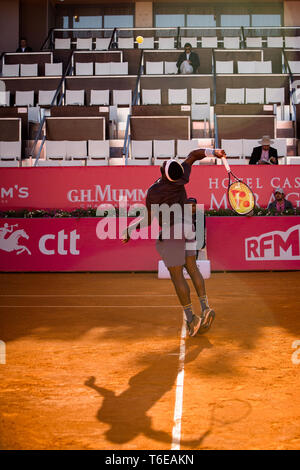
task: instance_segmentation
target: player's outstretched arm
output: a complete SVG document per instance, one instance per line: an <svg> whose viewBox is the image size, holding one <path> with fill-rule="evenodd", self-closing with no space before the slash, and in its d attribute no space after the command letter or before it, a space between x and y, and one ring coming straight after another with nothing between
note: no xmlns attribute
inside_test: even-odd
<svg viewBox="0 0 300 470"><path fill-rule="evenodd" d="M130 235L132 231L134 231L139 225L141 229L142 228L149 226L152 222L152 212L147 210L145 214L142 218L131 224L125 229L122 235L122 242L123 244L127 243L130 239Z"/></svg>
<svg viewBox="0 0 300 470"><path fill-rule="evenodd" d="M207 149L202 148L194 150L188 155L188 156L184 162L188 163L191 167L195 161L201 160L206 157L210 156L214 156L218 158L226 157L226 154L224 150L220 149Z"/></svg>

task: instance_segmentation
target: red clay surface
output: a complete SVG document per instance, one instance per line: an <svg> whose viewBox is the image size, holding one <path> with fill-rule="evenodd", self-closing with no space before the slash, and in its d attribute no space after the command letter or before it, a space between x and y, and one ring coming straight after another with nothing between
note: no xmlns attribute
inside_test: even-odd
<svg viewBox="0 0 300 470"><path fill-rule="evenodd" d="M0 339L6 342L7 350L6 365L0 365L0 449L170 449L171 445L182 318L182 313L170 281L157 279L157 274L0 274ZM186 339L186 347L181 443L181 449L300 449L300 364L292 363L293 342L300 339L300 272L278 273L216 273L206 283L210 303L215 309L217 316L214 326L207 335ZM193 292L195 310L199 311L198 300Z"/></svg>

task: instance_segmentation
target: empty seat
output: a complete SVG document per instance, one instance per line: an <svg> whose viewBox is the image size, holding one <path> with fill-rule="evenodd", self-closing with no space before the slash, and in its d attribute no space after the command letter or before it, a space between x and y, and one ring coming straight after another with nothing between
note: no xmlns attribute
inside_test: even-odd
<svg viewBox="0 0 300 470"><path fill-rule="evenodd" d="M293 48L300 49L300 36L296 36L294 37L290 36L286 36L285 39L285 48Z"/></svg>
<svg viewBox="0 0 300 470"><path fill-rule="evenodd" d="M187 89L168 89L168 103L171 104L187 104Z"/></svg>
<svg viewBox="0 0 300 470"><path fill-rule="evenodd" d="M260 37L256 37L250 38L252 37L247 37L246 40L246 47L249 48L262 48L262 38Z"/></svg>
<svg viewBox="0 0 300 470"><path fill-rule="evenodd" d="M288 61L291 71L293 74L300 73L300 61Z"/></svg>
<svg viewBox="0 0 300 470"><path fill-rule="evenodd" d="M10 91L0 91L0 106L10 106Z"/></svg>
<svg viewBox="0 0 300 470"><path fill-rule="evenodd" d="M41 106L49 106L51 105L55 95L56 91L57 90L39 90L38 95L38 105ZM56 105L56 103L57 99L55 99L54 105Z"/></svg>
<svg viewBox="0 0 300 470"><path fill-rule="evenodd" d="M38 76L38 64L21 64L20 67L20 75L23 76L33 77L34 76Z"/></svg>
<svg viewBox="0 0 300 470"><path fill-rule="evenodd" d="M71 47L71 39L69 38L64 39L60 38L55 38L55 49L70 49Z"/></svg>
<svg viewBox="0 0 300 470"><path fill-rule="evenodd" d="M208 122L210 125L210 106L207 104L192 104L191 107L191 116L193 121L201 121ZM206 132L206 124L205 126L205 134Z"/></svg>
<svg viewBox="0 0 300 470"><path fill-rule="evenodd" d="M95 75L110 75L111 73L111 63L109 62L95 62Z"/></svg>
<svg viewBox="0 0 300 470"><path fill-rule="evenodd" d="M243 139L222 139L221 144L222 149L225 151L226 155L230 157L243 156Z"/></svg>
<svg viewBox="0 0 300 470"><path fill-rule="evenodd" d="M255 70L255 61L237 61L238 71L239 74L252 74L256 73Z"/></svg>
<svg viewBox="0 0 300 470"><path fill-rule="evenodd" d="M161 49L173 49L175 48L174 43L174 37L165 37L167 38L160 37L158 40L158 48Z"/></svg>
<svg viewBox="0 0 300 470"><path fill-rule="evenodd" d="M19 71L20 67L19 64L3 64L2 71L2 76L5 77L18 77L19 75Z"/></svg>
<svg viewBox="0 0 300 470"><path fill-rule="evenodd" d="M109 141L107 140L89 140L88 143L88 157L91 159L97 160L101 160L103 164L108 164L109 154Z"/></svg>
<svg viewBox="0 0 300 470"><path fill-rule="evenodd" d="M198 140L177 140L177 158L182 159L186 159L189 154L192 151L198 148Z"/></svg>
<svg viewBox="0 0 300 470"><path fill-rule="evenodd" d="M217 37L202 37L201 40L201 44L202 48L217 48L218 46Z"/></svg>
<svg viewBox="0 0 300 470"><path fill-rule="evenodd" d="M15 159L19 160L21 157L21 141L1 141L0 144L0 158L3 160L11 160Z"/></svg>
<svg viewBox="0 0 300 470"><path fill-rule="evenodd" d="M91 90L90 99L90 105L94 105L107 106L109 105L109 91L111 90Z"/></svg>
<svg viewBox="0 0 300 470"><path fill-rule="evenodd" d="M76 74L76 75L83 76L89 76L93 75L94 71L94 66L93 62L83 63L85 62L76 62L75 66Z"/></svg>
<svg viewBox="0 0 300 470"><path fill-rule="evenodd" d="M246 104L264 104L264 88L246 88Z"/></svg>
<svg viewBox="0 0 300 470"><path fill-rule="evenodd" d="M46 140L45 144L46 154L46 159L65 159L67 154L66 141L62 141Z"/></svg>
<svg viewBox="0 0 300 470"><path fill-rule="evenodd" d="M164 65L163 61L146 61L146 74L159 74L159 75L164 73Z"/></svg>
<svg viewBox="0 0 300 470"><path fill-rule="evenodd" d="M266 91L266 102L267 104L271 103L284 104L285 100L285 90L282 86L282 88L268 88L267 86Z"/></svg>
<svg viewBox="0 0 300 470"><path fill-rule="evenodd" d="M68 141L67 139L66 144L66 154L67 158L72 159L83 159L87 158L87 142L85 141Z"/></svg>
<svg viewBox="0 0 300 470"><path fill-rule="evenodd" d="M267 37L267 47L282 48L283 48L283 37L279 36L281 37Z"/></svg>
<svg viewBox="0 0 300 470"><path fill-rule="evenodd" d="M286 163L289 165L299 165L300 163L300 156L296 156L294 157L286 157Z"/></svg>
<svg viewBox="0 0 300 470"><path fill-rule="evenodd" d="M192 88L191 91L191 103L194 104L210 104L210 98L211 92L210 88Z"/></svg>
<svg viewBox="0 0 300 470"><path fill-rule="evenodd" d="M107 50L109 46L110 42L110 38L96 38L95 50Z"/></svg>
<svg viewBox="0 0 300 470"><path fill-rule="evenodd" d="M228 104L244 104L245 100L245 89L243 88L226 88L226 98L225 103Z"/></svg>
<svg viewBox="0 0 300 470"><path fill-rule="evenodd" d="M151 164L152 156L152 140L148 140L142 141L132 140L131 143L131 159L127 161L129 165L140 165Z"/></svg>
<svg viewBox="0 0 300 470"><path fill-rule="evenodd" d="M128 62L111 62L110 65L110 71L112 75L128 75Z"/></svg>
<svg viewBox="0 0 300 470"><path fill-rule="evenodd" d="M79 50L92 50L92 38L78 38L76 44L76 49Z"/></svg>
<svg viewBox="0 0 300 470"><path fill-rule="evenodd" d="M134 48L134 38L132 37L128 38L118 38L118 48L121 49L130 49Z"/></svg>
<svg viewBox="0 0 300 470"><path fill-rule="evenodd" d="M16 91L15 96L15 106L34 106L34 91Z"/></svg>
<svg viewBox="0 0 300 470"><path fill-rule="evenodd" d="M180 44L181 42L181 46L183 49L186 43L187 43L191 44L192 48L197 48L197 37L181 37Z"/></svg>
<svg viewBox="0 0 300 470"><path fill-rule="evenodd" d="M233 61L216 61L216 73L219 74L232 74L233 72Z"/></svg>
<svg viewBox="0 0 300 470"><path fill-rule="evenodd" d="M161 103L161 89L143 89L142 92L142 101L143 105L160 105Z"/></svg>
<svg viewBox="0 0 300 470"><path fill-rule="evenodd" d="M137 45L139 46L138 47L142 49L153 49L154 47L154 37L144 37L144 39L142 43Z"/></svg>
<svg viewBox="0 0 300 470"><path fill-rule="evenodd" d="M175 154L175 141L173 140L154 140L153 146L154 160L154 164L156 165L160 165L163 161L167 159L174 158Z"/></svg>
<svg viewBox="0 0 300 470"><path fill-rule="evenodd" d="M165 68L165 74L176 74L178 73L178 69L176 63L177 62L172 62L166 61L164 62Z"/></svg>
<svg viewBox="0 0 300 470"><path fill-rule="evenodd" d="M272 61L255 61L255 73L260 73L267 74L272 73Z"/></svg>
<svg viewBox="0 0 300 470"><path fill-rule="evenodd" d="M62 62L58 63L45 63L45 76L61 76L63 72Z"/></svg>
<svg viewBox="0 0 300 470"><path fill-rule="evenodd" d="M85 92L85 90L66 90L65 103L67 105L75 105L84 106Z"/></svg>
<svg viewBox="0 0 300 470"><path fill-rule="evenodd" d="M0 160L0 167L19 167L20 165L18 161L16 160Z"/></svg>
<svg viewBox="0 0 300 470"><path fill-rule="evenodd" d="M243 153L244 157L250 157L252 153L254 147L260 146L259 139L243 139Z"/></svg>
<svg viewBox="0 0 300 470"><path fill-rule="evenodd" d="M277 150L278 156L279 157L286 156L287 154L287 142L285 138L276 138L271 146Z"/></svg>
<svg viewBox="0 0 300 470"><path fill-rule="evenodd" d="M224 37L224 48L227 49L239 49L240 47L240 38L238 37Z"/></svg>
<svg viewBox="0 0 300 470"><path fill-rule="evenodd" d="M73 160L70 161L66 160L43 160L39 159L37 165L37 166L44 167L74 167L81 166L83 165L82 160L77 160L79 161Z"/></svg>
<svg viewBox="0 0 300 470"><path fill-rule="evenodd" d="M132 99L132 90L113 90L113 105L131 105Z"/></svg>

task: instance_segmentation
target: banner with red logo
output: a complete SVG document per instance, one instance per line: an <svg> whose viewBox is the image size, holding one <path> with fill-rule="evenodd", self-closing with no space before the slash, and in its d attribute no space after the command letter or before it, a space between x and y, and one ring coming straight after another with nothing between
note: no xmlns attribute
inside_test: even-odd
<svg viewBox="0 0 300 470"><path fill-rule="evenodd" d="M131 167L109 166L107 167L94 167L2 168L0 174L0 210L23 208L36 209L63 209L70 210L78 208L96 207L102 203L117 205L120 200L127 198L129 204L144 203L147 190L160 175L160 170L158 166L142 166ZM256 197L256 203L261 207L267 207L269 203L274 200L273 190L281 186L284 190L287 198L292 202L295 207L300 207L300 166L282 165L274 166L256 165L233 166L232 171L247 184L251 187ZM186 187L188 196L196 197L199 203L204 204L206 209L228 208L227 193L227 173L222 165L193 165L190 182Z"/></svg>
<svg viewBox="0 0 300 470"><path fill-rule="evenodd" d="M129 220L113 218L106 219L96 218L68 218L56 219L46 218L44 219L0 219L0 271L24 272L39 271L157 271L159 258L155 246L158 231L156 226L152 232L152 238L147 238L150 231L143 229L140 233L140 238L123 245L119 237ZM207 217L207 248L208 258L211 262L211 269L215 271L235 270L300 270L300 224L299 217ZM105 237L106 232L114 235L114 239ZM105 224L111 224L108 228Z"/></svg>

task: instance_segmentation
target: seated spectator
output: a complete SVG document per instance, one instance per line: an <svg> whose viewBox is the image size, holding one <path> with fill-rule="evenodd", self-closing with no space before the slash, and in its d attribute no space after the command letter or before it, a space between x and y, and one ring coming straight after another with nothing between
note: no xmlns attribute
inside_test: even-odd
<svg viewBox="0 0 300 470"><path fill-rule="evenodd" d="M25 38L21 38L20 43L20 45L16 51L17 53L28 52L32 52L32 48L27 45L27 40Z"/></svg>
<svg viewBox="0 0 300 470"><path fill-rule="evenodd" d="M277 150L270 146L273 142L268 135L264 136L263 136L261 141L258 142L262 145L254 148L250 159L249 164L278 164L278 159Z"/></svg>
<svg viewBox="0 0 300 470"><path fill-rule="evenodd" d="M196 74L197 70L200 65L200 61L197 53L193 52L192 51L192 47L190 43L186 43L184 47L184 52L179 55L178 59L176 64L178 69L178 73L187 74Z"/></svg>
<svg viewBox="0 0 300 470"><path fill-rule="evenodd" d="M291 202L285 199L284 189L280 188L276 188L274 191L275 201L269 204L268 209L269 210L274 211L278 213L281 213L289 209L293 210L293 206Z"/></svg>

